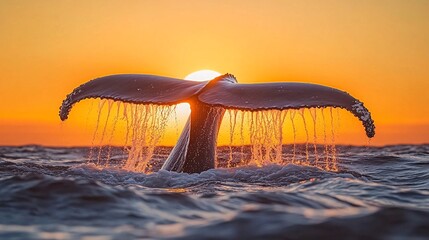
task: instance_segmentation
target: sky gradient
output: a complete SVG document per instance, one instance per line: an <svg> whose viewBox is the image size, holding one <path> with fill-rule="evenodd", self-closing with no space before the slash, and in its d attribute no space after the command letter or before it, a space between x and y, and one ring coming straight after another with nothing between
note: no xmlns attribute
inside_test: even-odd
<svg viewBox="0 0 429 240"><path fill-rule="evenodd" d="M89 103L79 103L65 124L58 119L58 109L66 94L79 85L89 80L100 76L122 73L143 73L183 78L190 73L202 69L210 69L223 73L233 73L241 83L288 81L309 82L326 85L344 90L364 102L371 112L377 127L376 136L370 143L376 145L429 142L429 30L429 1L419 0L335 1L126 1L0 1L0 145L40 144L45 145L91 145L91 132L86 123ZM339 142L362 145L367 144L363 129L357 119L341 114L342 125L346 126Z"/></svg>

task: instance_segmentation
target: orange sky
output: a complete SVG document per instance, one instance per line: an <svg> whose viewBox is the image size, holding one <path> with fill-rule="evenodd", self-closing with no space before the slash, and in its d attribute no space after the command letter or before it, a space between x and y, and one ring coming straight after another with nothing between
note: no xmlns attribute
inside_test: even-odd
<svg viewBox="0 0 429 240"><path fill-rule="evenodd" d="M194 71L201 69L212 69L222 73L231 72L242 82L302 81L322 84L345 90L364 102L371 111L377 126L377 134L370 144L377 145L404 143L429 143L429 43L429 0L342 1L248 1L125 1L48 1L4 1L0 3L0 145L40 144L47 145L86 145L91 143L91 130L87 128L86 116L89 104L84 103L73 110L70 121L62 124L58 117L58 108L66 94L82 83L99 76L120 73L147 73L181 78ZM342 132L341 143L367 144L363 129L357 120L347 116L341 117L343 126L348 126Z"/></svg>

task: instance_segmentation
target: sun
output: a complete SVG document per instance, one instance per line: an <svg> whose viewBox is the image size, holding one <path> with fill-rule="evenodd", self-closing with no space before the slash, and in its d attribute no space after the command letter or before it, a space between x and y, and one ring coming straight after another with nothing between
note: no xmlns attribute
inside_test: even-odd
<svg viewBox="0 0 429 240"><path fill-rule="evenodd" d="M201 70L193 72L189 74L185 77L185 80L196 81L206 81L211 80L216 77L220 76L221 74L215 71L211 70L203 69L205 70ZM176 106L176 113L178 117L186 120L190 113L190 105L187 103L181 103Z"/></svg>
<svg viewBox="0 0 429 240"><path fill-rule="evenodd" d="M206 81L214 79L214 78L219 76L222 75L218 72L211 70L203 69L205 70L201 70L197 71L191 73L185 77L185 80L200 81Z"/></svg>

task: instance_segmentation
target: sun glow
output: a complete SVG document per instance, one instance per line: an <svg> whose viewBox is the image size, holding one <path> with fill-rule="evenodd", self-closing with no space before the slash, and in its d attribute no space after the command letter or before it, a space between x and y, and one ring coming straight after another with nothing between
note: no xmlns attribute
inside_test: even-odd
<svg viewBox="0 0 429 240"><path fill-rule="evenodd" d="M196 81L208 81L213 79L216 77L220 76L221 74L215 71L204 69L206 70L201 70L193 72L189 74L185 77L185 80ZM176 114L182 118L186 119L187 115L188 117L190 113L190 107L188 103L181 103L176 106Z"/></svg>

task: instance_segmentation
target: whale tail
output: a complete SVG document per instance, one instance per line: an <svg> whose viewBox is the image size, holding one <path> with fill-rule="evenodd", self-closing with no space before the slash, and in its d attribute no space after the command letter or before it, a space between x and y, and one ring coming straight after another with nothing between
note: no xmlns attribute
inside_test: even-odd
<svg viewBox="0 0 429 240"><path fill-rule="evenodd" d="M289 82L248 84L239 84L233 75L227 74L220 76L210 81L198 82L150 75L130 74L122 74L103 77L88 82L78 87L66 97L61 106L59 115L62 120L66 120L73 104L87 98L99 98L138 104L173 105L184 102L191 103L191 115L177 143L164 164L163 169L190 173L203 171L214 167L214 160L217 136L225 109L234 109L248 111L253 111L332 107L343 108L350 112L362 122L367 136L371 139L375 134L375 126L370 113L363 103L345 92L334 88L314 84Z"/></svg>
<svg viewBox="0 0 429 240"><path fill-rule="evenodd" d="M187 101L191 97L196 94L208 84L208 81L204 82L198 82L151 75L135 74L120 74L107 76L95 79L85 83L74 89L63 101L60 107L59 116L62 121L66 120L71 109L74 104L84 99L94 98L107 99L129 103L142 104L169 105L173 105Z"/></svg>

